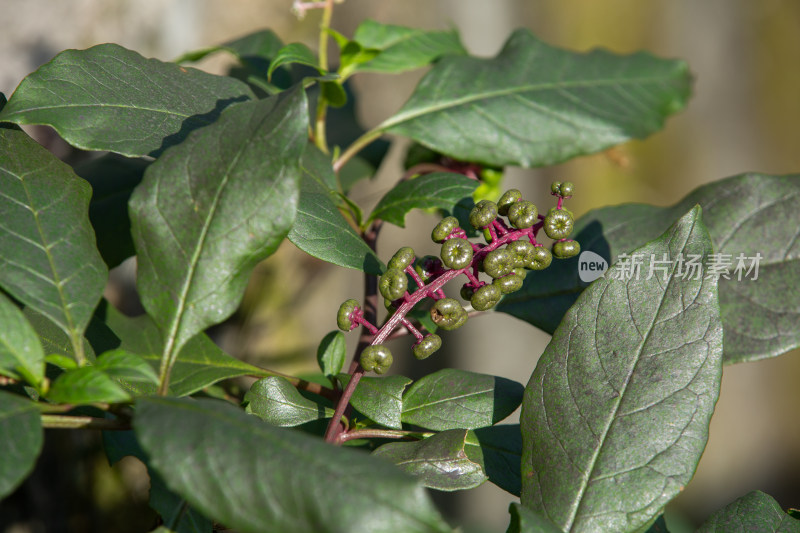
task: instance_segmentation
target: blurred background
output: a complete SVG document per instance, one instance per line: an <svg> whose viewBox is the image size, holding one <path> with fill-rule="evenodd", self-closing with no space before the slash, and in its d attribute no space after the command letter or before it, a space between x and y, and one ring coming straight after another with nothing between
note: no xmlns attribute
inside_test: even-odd
<svg viewBox="0 0 800 533"><path fill-rule="evenodd" d="M526 26L547 43L577 50L604 47L621 54L646 49L659 56L686 59L695 77L694 94L687 108L652 137L554 167L528 170L509 169L504 187L518 187L526 198L546 204L551 180L573 180L577 193L570 206L578 217L593 207L636 201L669 206L700 184L748 171L783 174L800 172L800 2L789 0L653 0L646 2L635 0L406 0L402 2L347 0L336 7L332 26L349 36L363 19L430 29L458 28L464 45L475 55L494 56L513 29ZM290 12L291 0L0 0L0 91L9 96L22 78L62 50L113 41L148 56L170 61L185 51L219 43L269 26L286 42L301 41L316 49L319 13L311 12L301 21ZM786 507L800 507L800 425L798 421L800 357L793 352L771 360L726 367L709 443L694 479L668 509L671 527L697 525L715 509L752 490L764 490ZM214 331L215 339L230 353L254 363L294 373L314 372L316 341L335 326L335 314L341 300L362 295L362 276L304 256L288 242L256 271L240 313ZM146 531L153 521L146 508L148 481L133 458L110 469L98 451L97 435L49 430L44 453L34 476L0 507L0 530L17 533L45 531ZM489 373L526 383L550 336L505 314L476 318L469 328L446 337L447 354L396 371L415 377L442 365ZM401 106L424 71L395 76L360 74L354 78L358 113L365 128L377 125ZM489 483L465 494L436 496L451 522L485 527L487 531L505 531L512 497ZM406 229L386 227L378 251L384 261L401 245L412 245L419 254L436 252L427 237L435 217L422 213L408 216ZM353 199L369 210L400 176L405 144L395 141L377 177L353 194ZM129 261L116 270L107 297L129 313L137 310L130 294L135 265ZM233 63L219 54L198 65L212 72L224 74ZM50 133L37 129L37 138L60 155L70 153ZM399 340L395 353L409 350L410 340Z"/></svg>

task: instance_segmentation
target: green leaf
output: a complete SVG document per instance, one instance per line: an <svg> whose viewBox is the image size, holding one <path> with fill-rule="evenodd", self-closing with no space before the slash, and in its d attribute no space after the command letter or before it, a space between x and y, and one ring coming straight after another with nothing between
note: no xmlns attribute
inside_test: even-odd
<svg viewBox="0 0 800 533"><path fill-rule="evenodd" d="M469 432L466 442L467 446L465 450L470 459L480 464L491 482L506 491L516 496L521 494L521 475L520 466L522 451L521 433L519 424L512 425L498 425L482 428Z"/></svg>
<svg viewBox="0 0 800 533"><path fill-rule="evenodd" d="M59 368L63 370L72 370L78 368L78 366L74 359L63 355L58 353L46 355L44 359L46 363L50 364Z"/></svg>
<svg viewBox="0 0 800 533"><path fill-rule="evenodd" d="M301 43L291 43L284 46L278 50L269 66L267 73L268 80L271 80L272 74L278 67L294 63L301 64L314 68L321 74L325 74L325 71L319 68L318 60L313 52L305 45Z"/></svg>
<svg viewBox="0 0 800 533"><path fill-rule="evenodd" d="M169 393L175 396L184 396L192 394L221 380L245 375L262 376L269 375L264 370L232 357L224 352L202 332L188 341L178 355L176 363L172 370ZM158 328L150 317L143 315L133 318L127 317L109 306L106 317L106 324L120 340L119 348L141 356L153 368L158 370L163 347L163 341ZM136 395L155 394L156 388L145 383L126 384L128 390Z"/></svg>
<svg viewBox="0 0 800 533"><path fill-rule="evenodd" d="M87 215L91 191L87 183L75 175L70 167L59 160L22 131L0 128L0 232L0 286L19 301L48 317L68 335L72 345L81 351L82 335L103 292L107 278L107 269L96 248L94 234Z"/></svg>
<svg viewBox="0 0 800 533"><path fill-rule="evenodd" d="M180 349L189 339L209 326L220 322L232 314L240 302L250 274L256 264L273 253L290 229L295 217L300 172L299 159L305 146L308 120L305 93L298 87L278 96L235 106L224 111L217 122L195 133L179 146L167 152L147 169L144 180L129 199L132 230L138 256L138 287L144 307L162 329L164 336L164 350L159 380L165 381Z"/></svg>
<svg viewBox="0 0 800 533"><path fill-rule="evenodd" d="M713 513L703 525L698 529L698 533L715 532L751 532L749 531L784 533L795 533L800 532L800 521L788 515L772 497L760 491L753 491L725 507Z"/></svg>
<svg viewBox="0 0 800 533"><path fill-rule="evenodd" d="M335 376L340 372L345 361L346 355L346 344L344 334L340 331L335 330L328 333L321 341L317 349L317 362L324 375L329 376Z"/></svg>
<svg viewBox="0 0 800 533"><path fill-rule="evenodd" d="M72 359L75 367L78 365L75 363L76 355L68 335L47 317L29 308L24 308L23 314L36 333L44 351L49 356L56 355ZM83 352L89 361L94 360L95 354L91 345L84 337L82 341Z"/></svg>
<svg viewBox="0 0 800 533"><path fill-rule="evenodd" d="M290 383L285 378L270 376L255 382L245 396L243 400L247 403L246 411L275 426L289 427L324 418L330 418L333 414L333 410L317 403L305 397Z"/></svg>
<svg viewBox="0 0 800 533"><path fill-rule="evenodd" d="M168 486L210 517L244 533L269 531L360 532L378 533L383 532L450 531L435 511L423 488L393 466L355 450L331 446L313 437L291 430L274 427L228 404L219 401L160 398L139 399L134 420L134 429L154 468L162 474Z"/></svg>
<svg viewBox="0 0 800 533"><path fill-rule="evenodd" d="M454 429L439 433L423 440L412 442L395 442L382 445L373 452L373 456L383 458L397 465L400 469L417 478L426 487L444 491L466 490L481 485L487 478L479 464L469 459L465 451L468 430Z"/></svg>
<svg viewBox="0 0 800 533"><path fill-rule="evenodd" d="M177 63L198 61L211 54L221 51L227 51L243 61L268 60L276 56L279 50L283 47L283 43L273 31L268 29L257 31L219 45L185 53L174 61Z"/></svg>
<svg viewBox="0 0 800 533"><path fill-rule="evenodd" d="M415 28L384 24L371 20L365 20L356 29L353 39L363 47L380 51L374 58L355 67L355 71L365 71L385 73L397 73L426 66L445 54L466 55L467 52L461 43L457 30L435 31L428 31Z"/></svg>
<svg viewBox="0 0 800 533"><path fill-rule="evenodd" d="M159 155L166 147L181 143L192 130L215 122L224 108L234 103L248 100L255 97L247 85L230 77L213 75L192 68L145 58L139 54L115 44L101 44L85 50L66 50L31 74L21 82L0 114L0 120L22 124L43 124L51 126L71 145L85 150L106 150L129 156Z"/></svg>
<svg viewBox="0 0 800 533"><path fill-rule="evenodd" d="M296 220L288 236L289 240L300 249L312 256L337 265L364 271L368 273L380 274L385 268L375 254L344 218L337 207L339 203L338 198L329 185L335 178L329 158L314 146L309 144L306 149L302 159L302 174L300 182L300 196Z"/></svg>
<svg viewBox="0 0 800 533"><path fill-rule="evenodd" d="M88 181L92 188L92 197L89 206L89 219L95 231L98 251L109 268L113 268L136 253L130 233L130 220L128 214L128 201L134 189L141 181L145 171L150 162L146 160L126 158L115 154L108 154L75 167L76 174Z"/></svg>
<svg viewBox="0 0 800 533"><path fill-rule="evenodd" d="M659 516L647 530L646 533L669 533L664 515L663 514Z"/></svg>
<svg viewBox="0 0 800 533"><path fill-rule="evenodd" d="M523 385L505 378L455 369L443 369L428 375L415 382L403 396L402 421L436 431L443 431L451 429L474 429L493 425L510 415L519 406L522 399Z"/></svg>
<svg viewBox="0 0 800 533"><path fill-rule="evenodd" d="M33 328L25 318L22 312L0 291L0 375L5 375L16 379L23 378L38 389L44 380L45 356L40 342Z"/></svg>
<svg viewBox="0 0 800 533"><path fill-rule="evenodd" d="M511 516L511 521L506 533L562 533L560 529L540 515L516 502L515 502L510 504L509 509Z"/></svg>
<svg viewBox="0 0 800 533"><path fill-rule="evenodd" d="M578 53L552 47L538 40L527 30L516 30L497 57L490 59L454 56L443 57L423 79L402 109L377 127L378 131L403 135L459 160L475 161L496 166L539 166L555 164L579 155L600 151L633 138L643 138L662 127L665 117L683 108L689 95L691 79L685 62L663 60L643 52L622 57L603 50Z"/></svg>
<svg viewBox="0 0 800 533"><path fill-rule="evenodd" d="M67 371L60 375L53 383L47 395L47 399L53 403L72 404L76 405L105 402L110 403L118 403L130 401L131 397L125 390L106 373L97 367L87 366Z"/></svg>
<svg viewBox="0 0 800 533"><path fill-rule="evenodd" d="M142 382L154 384L158 384L158 376L153 368L145 359L138 355L127 351L123 349L116 349L104 353L97 357L95 366L113 378L130 382Z"/></svg>
<svg viewBox="0 0 800 533"><path fill-rule="evenodd" d="M380 219L405 228L405 215L414 208L439 208L450 212L460 200L471 195L478 186L479 182L460 174L443 172L436 172L401 182L386 194L379 202L370 216L369 220Z"/></svg>
<svg viewBox="0 0 800 533"><path fill-rule="evenodd" d="M800 346L800 330L795 326L800 318L800 290L794 281L800 277L800 242L797 238L799 220L795 203L800 194L800 175L778 176L750 173L728 178L699 187L674 206L658 207L641 204L630 204L593 210L577 220L573 234L583 250L596 252L610 263L660 234L696 203L703 207L703 219L709 231L720 266L727 258L729 279L719 278L719 299L724 330L724 360L726 364L773 357ZM578 277L578 258L553 265L546 270L529 275L522 290L505 298L496 308L551 332L586 285ZM745 268L753 265L756 254L762 254L758 264L758 279L744 270L736 271L739 256L743 256Z"/></svg>
<svg viewBox="0 0 800 533"><path fill-rule="evenodd" d="M350 401L354 408L375 422L391 429L402 429L401 415L403 406L403 391L414 380L400 375L382 377L362 377L355 389ZM338 378L345 388L349 380L350 376L346 374L339 374Z"/></svg>
<svg viewBox="0 0 800 533"><path fill-rule="evenodd" d="M712 243L696 206L658 239L634 252L645 273L654 261L663 261L652 277L631 275L619 263L585 291L566 315L540 359L525 391L521 417L523 442L521 502L565 530L634 531L655 519L691 478L708 439L708 426L719 392L721 376L722 334L715 279L686 275L669 262L680 255L697 255L707 265Z"/></svg>
<svg viewBox="0 0 800 533"><path fill-rule="evenodd" d="M43 441L43 433L39 409L34 403L20 396L0 391L0 447L3 451L0 455L0 499L6 498L24 480L33 469L42 447Z"/></svg>

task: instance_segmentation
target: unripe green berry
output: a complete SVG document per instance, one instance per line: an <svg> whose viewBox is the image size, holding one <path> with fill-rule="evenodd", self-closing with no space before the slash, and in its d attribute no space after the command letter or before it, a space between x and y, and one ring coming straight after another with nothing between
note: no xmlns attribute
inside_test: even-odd
<svg viewBox="0 0 800 533"><path fill-rule="evenodd" d="M485 311L495 306L499 301L503 294L501 289L497 286L493 284L488 284L482 286L476 290L470 301L473 308L479 311Z"/></svg>
<svg viewBox="0 0 800 533"><path fill-rule="evenodd" d="M473 295L474 295L475 289L472 285L466 284L461 287L460 292L460 296L465 300L470 301Z"/></svg>
<svg viewBox="0 0 800 533"><path fill-rule="evenodd" d="M488 226L496 219L498 212L497 204L488 200L481 200L478 204L473 207L470 213L469 218L470 224L477 229L483 228Z"/></svg>
<svg viewBox="0 0 800 533"><path fill-rule="evenodd" d="M467 321L467 314L461 305L457 300L450 298L443 298L436 301L432 307L430 312L432 320L441 328L445 330L452 330L460 327Z"/></svg>
<svg viewBox="0 0 800 533"><path fill-rule="evenodd" d="M544 229L547 236L553 239L563 239L570 235L572 231L574 223L572 214L563 209L561 210L553 210L551 209L545 219L544 224Z"/></svg>
<svg viewBox="0 0 800 533"><path fill-rule="evenodd" d="M509 207L520 200L523 197L520 191L516 189L508 189L500 198L498 202L498 212L500 215L507 216L508 214Z"/></svg>
<svg viewBox="0 0 800 533"><path fill-rule="evenodd" d="M432 255L426 255L421 258L417 258L414 262L414 268L416 272L424 283L431 277L432 273L441 270L442 266L441 260L437 257Z"/></svg>
<svg viewBox="0 0 800 533"><path fill-rule="evenodd" d="M514 227L521 229L528 228L534 225L538 220L538 209L534 204L526 200L522 200L510 206L508 210L508 219Z"/></svg>
<svg viewBox="0 0 800 533"><path fill-rule="evenodd" d="M414 250L410 247L401 247L389 261L387 265L388 269L392 269L403 270L414 262L415 256Z"/></svg>
<svg viewBox="0 0 800 533"><path fill-rule="evenodd" d="M427 335L413 346L412 350L415 357L419 360L425 359L440 349L442 342L441 338L437 335L432 333Z"/></svg>
<svg viewBox="0 0 800 533"><path fill-rule="evenodd" d="M473 257L473 249L471 244L465 238L451 238L443 243L441 249L441 257L442 261L448 268L455 269L460 269L465 268L470 265Z"/></svg>
<svg viewBox="0 0 800 533"><path fill-rule="evenodd" d="M580 246L578 242L573 240L566 240L562 241L559 241L553 244L552 252L554 256L560 259L565 259L573 257L580 253Z"/></svg>
<svg viewBox="0 0 800 533"><path fill-rule="evenodd" d="M522 286L524 278L518 275L514 272L512 272L505 276L493 280L492 285L496 286L501 290L502 294L507 294L518 291Z"/></svg>
<svg viewBox="0 0 800 533"><path fill-rule="evenodd" d="M543 270L551 264L552 260L552 255L550 251L543 246L537 246L534 250L532 257L529 263L524 267L533 270Z"/></svg>
<svg viewBox="0 0 800 533"><path fill-rule="evenodd" d="M529 240L521 240L510 242L506 247L506 249L513 254L515 268L521 267L525 267L532 259L535 247Z"/></svg>
<svg viewBox="0 0 800 533"><path fill-rule="evenodd" d="M519 277L523 280L526 278L528 271L524 268L516 268L511 272L514 274Z"/></svg>
<svg viewBox="0 0 800 533"><path fill-rule="evenodd" d="M563 182L560 187L560 195L565 198L573 195L574 191L574 184L571 182Z"/></svg>
<svg viewBox="0 0 800 533"><path fill-rule="evenodd" d="M561 188L561 182L556 181L551 183L551 192L556 195L560 194Z"/></svg>
<svg viewBox="0 0 800 533"><path fill-rule="evenodd" d="M396 269L388 269L380 278L378 286L381 293L387 300L395 300L402 297L405 293L408 287L408 280L404 271Z"/></svg>
<svg viewBox="0 0 800 533"><path fill-rule="evenodd" d="M362 367L365 371L373 371L377 374L384 374L391 366L393 362L393 358L390 350L385 345L372 345L365 348L362 352L359 360Z"/></svg>
<svg viewBox="0 0 800 533"><path fill-rule="evenodd" d="M484 271L493 278L501 277L509 273L514 267L515 262L513 254L504 248L499 248L490 252L484 257L482 265Z"/></svg>
<svg viewBox="0 0 800 533"><path fill-rule="evenodd" d="M434 242L443 243L453 230L460 226L457 217L449 216L441 220L434 228L431 235Z"/></svg>
<svg viewBox="0 0 800 533"><path fill-rule="evenodd" d="M350 318L351 313L359 306L358 301L354 299L348 299L340 305L337 315L337 325L342 331L348 332L356 326Z"/></svg>

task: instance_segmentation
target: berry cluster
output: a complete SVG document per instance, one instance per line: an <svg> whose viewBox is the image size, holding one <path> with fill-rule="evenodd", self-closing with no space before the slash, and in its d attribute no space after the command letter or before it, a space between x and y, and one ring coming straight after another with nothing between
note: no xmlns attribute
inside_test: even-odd
<svg viewBox="0 0 800 533"><path fill-rule="evenodd" d="M467 320L467 312L458 300L444 296L442 286L462 273L468 279L459 292L462 298L469 301L474 310L483 311L493 308L504 295L520 290L528 270L543 270L551 264L553 256L562 259L573 257L580 252L579 243L568 238L574 227L574 215L562 206L564 199L572 197L574 186L569 182L554 182L550 193L558 198L557 205L542 216L532 202L523 199L519 189L506 190L497 203L482 199L469 213L469 224L483 232L486 244L471 243L456 217L449 216L440 221L432 230L432 241L441 244L440 256L417 257L410 247L400 248L389 261L386 272L379 279L378 288L391 315L380 329L367 322L357 301L350 298L341 305L337 317L337 326L347 332L362 324L374 336L372 344L361 353L360 364L364 370L384 374L393 362L391 351L382 344L397 327L404 326L417 338L412 350L417 359L425 359L441 347L441 338L434 333L423 334L405 317L424 297L435 300L429 314L440 329L451 330L461 327ZM555 241L549 249L536 240L539 229ZM480 280L480 273L487 274L491 281Z"/></svg>

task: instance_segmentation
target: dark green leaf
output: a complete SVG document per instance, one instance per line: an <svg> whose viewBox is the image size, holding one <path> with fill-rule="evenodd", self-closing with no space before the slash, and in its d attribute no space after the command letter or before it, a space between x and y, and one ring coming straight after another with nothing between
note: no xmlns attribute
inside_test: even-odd
<svg viewBox="0 0 800 533"><path fill-rule="evenodd" d="M87 366L67 371L60 375L53 383L47 395L47 399L54 403L72 404L76 405L105 402L110 403L117 403L130 401L131 397L124 389L107 374L98 368L91 366Z"/></svg>
<svg viewBox="0 0 800 533"><path fill-rule="evenodd" d="M39 410L34 403L20 396L0 391L0 450L0 499L6 498L33 469L43 443L43 433Z"/></svg>
<svg viewBox="0 0 800 533"><path fill-rule="evenodd" d="M383 270L383 265L372 250L347 222L337 208L338 198L330 187L331 179L335 180L329 158L310 143L306 148L302 161L303 172L300 183L300 197L296 221L288 236L289 240L299 248L310 255L337 265L364 271L374 274L380 274Z"/></svg>
<svg viewBox="0 0 800 533"><path fill-rule="evenodd" d="M144 180L130 198L132 230L138 256L138 287L144 307L161 328L164 335L164 363L161 367L160 380L166 380L180 348L192 337L206 328L227 318L238 306L252 270L257 263L272 254L291 228L296 211L300 170L299 159L306 144L307 114L305 95L300 87L275 97L234 106L224 112L216 123L195 133L179 146L167 152L147 169Z"/></svg>
<svg viewBox="0 0 800 533"><path fill-rule="evenodd" d="M344 364L346 356L346 344L344 334L340 331L330 331L322 340L317 350L317 360L320 368L325 376L334 376L338 374Z"/></svg>
<svg viewBox="0 0 800 533"><path fill-rule="evenodd" d="M518 503L511 503L509 507L509 511L511 515L511 521L506 533L562 533L560 529L540 515Z"/></svg>
<svg viewBox="0 0 800 533"><path fill-rule="evenodd" d="M416 477L426 487L444 491L464 490L476 487L483 483L487 478L479 464L470 460L465 451L468 430L454 429L436 434L423 440L412 442L395 442L382 445L372 455L392 462L402 470Z"/></svg>
<svg viewBox="0 0 800 533"><path fill-rule="evenodd" d="M270 376L255 382L243 398L247 403L246 412L256 415L264 421L276 426L291 427L322 418L330 418L333 414L333 410L325 407L305 397L290 383L285 378Z"/></svg>
<svg viewBox="0 0 800 533"><path fill-rule="evenodd" d="M664 515L662 514L657 518L651 526L647 529L646 533L669 533Z"/></svg>
<svg viewBox="0 0 800 533"><path fill-rule="evenodd" d="M34 329L38 337L44 351L49 356L53 354L69 358L75 361L76 356L68 335L49 319L43 315L29 308L24 308L23 313L26 319ZM95 353L89 342L85 338L82 339L83 351L88 360L93 360L95 357Z"/></svg>
<svg viewBox="0 0 800 533"><path fill-rule="evenodd" d="M212 75L192 68L145 58L116 44L101 44L85 50L66 50L23 80L0 115L0 120L23 124L43 124L51 126L71 145L88 150L106 150L129 156L157 155L169 146L181 143L191 130L213 123L228 105L253 98L253 94L246 84L229 77Z"/></svg>
<svg viewBox="0 0 800 533"><path fill-rule="evenodd" d="M40 342L35 331L25 318L22 312L0 291L0 375L5 375L16 379L23 378L31 384L38 388L41 384L44 377L45 364L44 360L45 356Z"/></svg>
<svg viewBox="0 0 800 533"><path fill-rule="evenodd" d="M402 429L401 414L403 406L403 391L413 380L400 375L382 377L362 377L354 391L350 402L354 408L375 422L389 428L396 429ZM338 374L344 388L349 381L349 374Z"/></svg>
<svg viewBox="0 0 800 533"><path fill-rule="evenodd" d="M374 58L355 67L355 71L366 71L386 73L397 73L426 66L440 57L447 54L465 55L467 52L461 43L457 30L430 31L400 26L383 24L372 20L365 20L356 29L353 39L363 47L380 51Z"/></svg>
<svg viewBox="0 0 800 533"><path fill-rule="evenodd" d="M221 51L228 51L244 61L255 59L267 61L275 57L283 45L281 41L273 31L268 30L260 30L217 46L210 47L186 53L175 60L176 63L198 61L213 53Z"/></svg>
<svg viewBox="0 0 800 533"><path fill-rule="evenodd" d="M708 228L720 264L727 258L729 279L719 278L719 298L724 329L724 362L731 363L773 357L800 346L800 330L795 326L800 318L800 289L795 282L800 276L800 247L796 201L800 194L800 175L774 176L750 173L736 176L701 186L673 207L659 207L637 204L603 208L591 211L576 222L574 233L583 251L594 251L612 264L621 255L657 237L681 215L697 203L703 207L703 219ZM548 270L529 274L522 290L505 298L497 308L550 332L587 284L579 281L578 258L553 264ZM739 256L744 257L744 267L750 267L757 253L762 255L758 265L758 280L744 270L736 271Z"/></svg>
<svg viewBox="0 0 800 533"><path fill-rule="evenodd" d="M158 384L158 377L154 369L145 359L138 355L127 351L123 349L116 349L104 353L97 357L95 366L111 377L117 379L132 382L142 382L154 384Z"/></svg>
<svg viewBox="0 0 800 533"><path fill-rule="evenodd" d="M664 505L682 489L693 474L708 437L708 425L720 390L722 343L716 280L679 271L674 262L680 254L696 256L706 265L712 246L697 206L658 239L634 252L643 272L657 266L653 276L637 275L618 263L581 295L559 326L526 387L521 418L523 442L522 475L522 503L566 530L633 531L645 526L662 512Z"/></svg>
<svg viewBox="0 0 800 533"><path fill-rule="evenodd" d="M515 496L519 496L521 492L521 475L520 466L522 451L521 433L519 424L511 425L497 425L470 431L466 441L466 454L474 461L480 464L491 482Z"/></svg>
<svg viewBox="0 0 800 533"><path fill-rule="evenodd" d="M800 521L788 515L772 497L760 491L753 491L712 514L704 524L698 529L698 533L715 532L725 533L734 532L753 532L796 533L800 532Z"/></svg>
<svg viewBox="0 0 800 533"><path fill-rule="evenodd" d="M141 181L149 162L143 159L132 159L113 154L108 154L75 167L75 172L90 183L92 187L92 197L89 206L89 219L95 231L98 250L109 268L113 268L135 253L133 242L130 232L130 222L128 214L128 201L133 190Z"/></svg>
<svg viewBox="0 0 800 533"><path fill-rule="evenodd" d="M450 429L473 429L490 426L500 421L516 410L522 399L523 385L505 378L454 369L443 369L428 375L414 383L403 396L402 421L437 431L442 431Z"/></svg>
<svg viewBox="0 0 800 533"><path fill-rule="evenodd" d="M228 404L212 400L191 401L187 399L153 398L139 400L134 421L135 431L152 464L163 476L168 486L211 517L242 532L289 531L368 533L431 531L449 531L420 486L393 466L355 450L331 446L313 437L291 430L274 427Z"/></svg>
<svg viewBox="0 0 800 533"><path fill-rule="evenodd" d="M94 234L87 215L91 191L87 183L75 175L70 167L59 160L22 131L0 128L0 255L0 286L16 299L48 317L69 336L72 346L81 349L83 333L102 294L107 278L107 269L96 248Z"/></svg>
<svg viewBox="0 0 800 533"><path fill-rule="evenodd" d="M322 74L324 74L323 70L319 68L317 59L314 53L305 45L301 43L291 43L280 48L274 56L269 66L267 73L268 79L271 79L273 73L278 67L295 63L301 64L312 67Z"/></svg>
<svg viewBox="0 0 800 533"><path fill-rule="evenodd" d="M538 166L554 164L579 155L596 152L633 138L642 138L661 128L665 118L683 108L689 95L691 79L685 62L663 60L643 52L622 57L603 50L578 53L552 47L538 40L527 30L516 30L497 57L490 59L454 56L443 57L423 79L402 110L379 125L378 130L407 136L427 146L457 159L495 165Z"/></svg>
<svg viewBox="0 0 800 533"><path fill-rule="evenodd" d="M479 182L460 174L441 172L436 172L401 182L386 194L379 202L370 216L369 220L380 219L405 228L405 215L414 208L440 208L450 212L460 200L471 195L478 186Z"/></svg>

